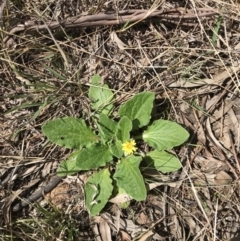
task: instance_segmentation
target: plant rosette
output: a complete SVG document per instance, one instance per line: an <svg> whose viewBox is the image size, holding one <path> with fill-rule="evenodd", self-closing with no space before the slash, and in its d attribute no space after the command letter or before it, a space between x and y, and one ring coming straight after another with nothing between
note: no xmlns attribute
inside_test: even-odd
<svg viewBox="0 0 240 241"><path fill-rule="evenodd" d="M149 166L155 168L158 172L166 173L176 171L181 168L181 163L178 158L168 152L171 149L182 144L189 138L189 134L185 129L175 122L160 119L150 122L155 96L153 92L143 92L135 95L120 107L117 115L112 120L110 117L113 111L113 104L114 94L106 84L102 85L100 75L94 75L91 81L91 85L89 89L89 97L94 114L92 116L93 120L97 127L95 131L87 125L85 120L71 117L58 118L47 122L42 128L43 132L52 143L76 150L67 158L60 163L57 173L60 176L72 175L80 171L95 170L94 174L88 179L84 187L86 207L91 216L99 214L109 200L116 195L127 195L132 199L139 201L146 200L147 191L144 178L140 170L140 165L143 160ZM153 150L143 155L138 150L137 143L139 139L145 142ZM139 133L135 137L133 133Z"/></svg>

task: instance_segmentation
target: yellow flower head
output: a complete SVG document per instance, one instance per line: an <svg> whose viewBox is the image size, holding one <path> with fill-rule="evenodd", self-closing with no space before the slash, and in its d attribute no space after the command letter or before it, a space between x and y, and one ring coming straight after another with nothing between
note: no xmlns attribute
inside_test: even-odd
<svg viewBox="0 0 240 241"><path fill-rule="evenodd" d="M131 139L129 140L131 141L126 141L126 142L122 144L122 150L123 150L125 155L129 155L133 153L135 151L136 151L137 148L136 147L135 148L136 144L135 140Z"/></svg>

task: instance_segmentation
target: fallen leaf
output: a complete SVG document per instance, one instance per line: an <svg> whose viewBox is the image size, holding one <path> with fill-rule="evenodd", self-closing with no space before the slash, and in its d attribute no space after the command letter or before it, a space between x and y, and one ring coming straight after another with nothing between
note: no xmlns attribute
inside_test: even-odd
<svg viewBox="0 0 240 241"><path fill-rule="evenodd" d="M129 46L127 45L120 40L115 31L114 31L112 32L111 32L110 36L111 40L115 42L119 48L119 49L123 50L127 47Z"/></svg>
<svg viewBox="0 0 240 241"><path fill-rule="evenodd" d="M118 234L118 238L119 237L121 241L131 241L131 238L129 234L123 230L120 230Z"/></svg>
<svg viewBox="0 0 240 241"><path fill-rule="evenodd" d="M227 173L223 171L219 171L221 172L217 173L214 179L216 185L228 185L232 183L232 181L233 181L231 176Z"/></svg>

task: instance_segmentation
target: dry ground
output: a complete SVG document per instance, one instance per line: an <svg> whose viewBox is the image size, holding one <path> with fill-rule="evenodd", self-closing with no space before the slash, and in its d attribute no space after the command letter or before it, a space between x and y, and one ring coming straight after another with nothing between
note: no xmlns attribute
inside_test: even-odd
<svg viewBox="0 0 240 241"><path fill-rule="evenodd" d="M90 1L86 0L41 0L27 1L17 0L7 1L1 0L0 5L0 67L0 240L177 240L229 240L235 236L239 230L240 203L239 198L240 185L239 181L240 167L240 130L239 126L240 114L239 83L240 59L240 5L238 0L191 0L187 1L167 0ZM174 150L182 162L183 168L178 172L167 175L158 174L148 177L153 183L160 182L164 183L150 192L145 202L131 202L130 206L120 212L114 205L108 204L102 215L91 221L84 206L84 194L82 190L82 181L85 177L84 173L61 180L55 173L58 163L69 155L69 151L49 143L41 132L41 127L47 120L64 116L87 117L91 111L87 94L90 77L97 73L102 76L103 82L108 84L116 94L115 108L134 94L146 90L156 92L156 117L177 121L187 128L192 136L185 145ZM106 20L90 20L83 26L66 27L60 22L80 15L92 17L102 12L109 14L113 13L121 19L122 10L146 10L145 16L131 23L117 25ZM152 16L156 10L166 10L169 14ZM103 236L107 230L111 231L110 239ZM54 22L59 26L49 27ZM117 233L119 224L121 229Z"/></svg>

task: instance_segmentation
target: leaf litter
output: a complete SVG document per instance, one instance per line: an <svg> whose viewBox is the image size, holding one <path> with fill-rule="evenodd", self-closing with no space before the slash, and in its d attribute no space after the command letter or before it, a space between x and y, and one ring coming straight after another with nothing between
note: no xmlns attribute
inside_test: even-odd
<svg viewBox="0 0 240 241"><path fill-rule="evenodd" d="M9 240L7 234L17 235L9 225L33 216L40 220L42 214L35 204L39 203L50 210L52 205L58 207L78 228L80 218L86 223L81 223L79 233L87 232L89 236L93 235L89 218L83 205L82 182L86 182L87 176L77 181L67 177L51 192L62 193L64 198L44 203L40 200L48 200L48 195L57 196L50 192L41 194L37 199L15 212L13 207L25 200L25 203L37 191L51 182L55 175L59 162L70 155L64 148L48 145L41 132L41 127L47 120L59 117L84 117L88 122L91 108L87 93L91 77L97 73L102 77L104 83L108 84L118 99L114 105L116 109L132 95L144 91L154 91L157 97L154 109L157 118L175 120L192 132L187 146L175 149L175 154L181 159L183 167L181 171L166 175L159 173L151 173L148 177L149 192L146 202L131 202L129 207L118 214L110 204L106 206L103 229L96 226L100 230L100 235L107 233L101 240L110 240L116 237L120 240L215 240L229 240L239 233L239 139L240 108L239 93L239 4L226 1L176 1L157 1L158 9L170 9L179 8L178 12L182 13L200 8L220 10L224 8L228 14L223 14L217 34L212 32L219 18L206 19L202 17L185 20L183 25L181 18L174 21L160 21L156 18L144 20L124 31L119 31L120 26L102 26L68 30L51 30L52 34L39 32L34 35L27 31L16 35L13 40L14 47L1 46L1 68L0 73L2 81L0 88L0 150L1 156L0 216L6 217L0 221L1 233L0 239ZM155 1L133 1L125 3L111 1L105 2L92 1L91 6L87 2L75 1L61 1L59 10L54 3L38 1L22 3L16 7L12 1L7 7L8 20L4 18L4 31L9 32L14 26L28 20L50 21L57 16L61 19L76 16L81 13L94 13L132 9L151 9ZM18 222L15 231L28 230L28 236L33 238L37 229L31 232ZM54 232L55 237L65 241L67 233ZM53 232L50 228L45 235L52 237ZM114 229L109 220L116 224L119 228ZM215 41L214 47L210 42L214 35ZM87 240L80 235L77 240ZM71 184L62 186L66 181ZM44 240L40 233L39 239ZM36 225L33 218L32 225ZM20 20L14 23L13 19ZM51 225L56 225L53 220Z"/></svg>

